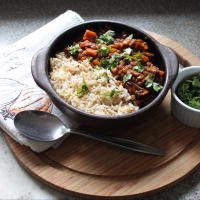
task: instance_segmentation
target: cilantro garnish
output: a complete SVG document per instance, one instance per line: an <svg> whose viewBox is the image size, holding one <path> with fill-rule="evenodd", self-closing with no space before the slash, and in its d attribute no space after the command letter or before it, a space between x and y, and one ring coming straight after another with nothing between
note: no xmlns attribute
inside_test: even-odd
<svg viewBox="0 0 200 200"><path fill-rule="evenodd" d="M77 96L80 98L84 96L84 94L86 94L88 90L88 89L85 79L83 78L82 84L81 88L78 88L77 91Z"/></svg>
<svg viewBox="0 0 200 200"><path fill-rule="evenodd" d="M108 93L98 94L104 96L105 96L105 97L110 99L111 101L113 97L113 96L121 92L114 89L113 89Z"/></svg>
<svg viewBox="0 0 200 200"><path fill-rule="evenodd" d="M154 91L159 92L163 87L163 86L156 82L154 82L155 75L151 73L150 73L147 78L147 79L145 83L145 87L148 88L152 87L154 90Z"/></svg>
<svg viewBox="0 0 200 200"><path fill-rule="evenodd" d="M98 40L96 41L99 43L105 44L109 44L114 42L114 37L113 37L115 34L115 32L111 30L108 30L107 32L102 35L100 35Z"/></svg>
<svg viewBox="0 0 200 200"><path fill-rule="evenodd" d="M108 72L105 72L101 75L104 76L106 78L108 83L109 83L110 78L109 77L107 73Z"/></svg>
<svg viewBox="0 0 200 200"><path fill-rule="evenodd" d="M78 53L79 45L80 44L75 44L77 45L71 46L68 48L71 55L76 55Z"/></svg>
<svg viewBox="0 0 200 200"><path fill-rule="evenodd" d="M127 82L127 81L131 80L132 76L132 74L127 74L123 76L123 82Z"/></svg>
<svg viewBox="0 0 200 200"><path fill-rule="evenodd" d="M124 54L130 55L132 53L132 49L131 48L127 48L123 50L124 52Z"/></svg>
<svg viewBox="0 0 200 200"><path fill-rule="evenodd" d="M198 74L194 76L187 80L186 80L179 85L176 92L179 98L186 104L194 108L199 109L200 109L200 73L198 73Z"/></svg>
<svg viewBox="0 0 200 200"><path fill-rule="evenodd" d="M133 39L133 34L130 34L128 37L128 39Z"/></svg>
<svg viewBox="0 0 200 200"><path fill-rule="evenodd" d="M134 69L135 71L140 73L143 72L144 68L144 66L140 63L137 64L137 65L133 67L133 71Z"/></svg>
<svg viewBox="0 0 200 200"><path fill-rule="evenodd" d="M118 64L117 58L118 60L120 58L120 54L116 52L114 53L113 53L110 59L104 59L100 61L99 66L103 67L110 70L117 66Z"/></svg>
<svg viewBox="0 0 200 200"><path fill-rule="evenodd" d="M93 59L93 57L89 57L88 60L91 62Z"/></svg>
<svg viewBox="0 0 200 200"><path fill-rule="evenodd" d="M109 46L103 46L99 49L98 50L98 54L99 52L100 56L107 56L109 53L111 49L111 47Z"/></svg>
<svg viewBox="0 0 200 200"><path fill-rule="evenodd" d="M136 61L141 61L142 59L142 55L139 51L136 55L137 56L132 58Z"/></svg>

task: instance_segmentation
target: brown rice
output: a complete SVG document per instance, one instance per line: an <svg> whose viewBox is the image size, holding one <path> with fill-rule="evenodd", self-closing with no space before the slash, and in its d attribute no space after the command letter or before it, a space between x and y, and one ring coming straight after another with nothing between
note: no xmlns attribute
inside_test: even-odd
<svg viewBox="0 0 200 200"><path fill-rule="evenodd" d="M130 101L131 97L127 90L121 85L118 86L118 81L114 78L112 74L109 70L102 68L96 68L92 67L88 60L85 60L80 63L74 60L72 57L68 58L65 57L64 52L60 52L62 53L57 54L55 58L51 58L50 61L51 70L50 73L50 80L53 87L60 96L67 102L75 107L80 109L86 112L94 114L107 115L120 115L130 113L138 110L138 107L133 105ZM85 80L88 89L86 94L84 94L81 98L77 96L77 90L82 87L83 80ZM115 91L113 95L109 95L113 91Z"/></svg>

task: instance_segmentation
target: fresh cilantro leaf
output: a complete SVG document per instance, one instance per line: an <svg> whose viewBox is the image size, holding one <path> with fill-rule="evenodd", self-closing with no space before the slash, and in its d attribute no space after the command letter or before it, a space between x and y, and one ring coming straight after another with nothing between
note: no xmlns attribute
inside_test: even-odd
<svg viewBox="0 0 200 200"><path fill-rule="evenodd" d="M200 88L200 72L199 75L193 77L192 84L192 86Z"/></svg>
<svg viewBox="0 0 200 200"><path fill-rule="evenodd" d="M125 61L128 62L130 62L135 59L131 56L125 53L123 55Z"/></svg>
<svg viewBox="0 0 200 200"><path fill-rule="evenodd" d="M107 67L109 64L109 60L107 59L102 59L99 64L100 67L108 68Z"/></svg>
<svg viewBox="0 0 200 200"><path fill-rule="evenodd" d="M124 52L124 54L130 55L132 53L132 49L131 48L127 48L123 50Z"/></svg>
<svg viewBox="0 0 200 200"><path fill-rule="evenodd" d="M154 91L158 92L164 87L158 83L154 82L153 83L153 87Z"/></svg>
<svg viewBox="0 0 200 200"><path fill-rule="evenodd" d="M128 37L128 39L133 39L133 34L130 34Z"/></svg>
<svg viewBox="0 0 200 200"><path fill-rule="evenodd" d="M114 90L116 89L112 89L109 93L98 94L104 96L105 96L105 97L110 99L111 101L113 97L116 93L117 94L121 92Z"/></svg>
<svg viewBox="0 0 200 200"><path fill-rule="evenodd" d="M190 100L188 104L190 106L197 109L200 109L200 96L196 97L195 97Z"/></svg>
<svg viewBox="0 0 200 200"><path fill-rule="evenodd" d="M151 73L150 73L147 78L146 82L145 83L145 87L148 88L153 87L154 91L159 92L163 87L163 86L156 82L154 82L155 75Z"/></svg>
<svg viewBox="0 0 200 200"><path fill-rule="evenodd" d="M68 48L71 55L77 55L79 47L79 44L75 44L77 45L71 46Z"/></svg>
<svg viewBox="0 0 200 200"><path fill-rule="evenodd" d="M118 64L118 63L117 59L120 58L120 54L116 53L113 53L110 59L104 59L100 61L99 66L103 67L110 70L117 66Z"/></svg>
<svg viewBox="0 0 200 200"><path fill-rule="evenodd" d="M100 56L107 56L109 53L111 49L111 47L109 46L103 46L99 49L98 50L98 54L99 52Z"/></svg>
<svg viewBox="0 0 200 200"><path fill-rule="evenodd" d="M142 59L142 55L139 51L134 58L133 56L133 58L134 60L140 62Z"/></svg>
<svg viewBox="0 0 200 200"><path fill-rule="evenodd" d="M84 96L84 94L86 94L88 90L88 88L85 80L83 77L82 86L82 87L77 89L77 96L80 98Z"/></svg>
<svg viewBox="0 0 200 200"><path fill-rule="evenodd" d="M91 62L93 59L93 57L89 57L88 60Z"/></svg>
<svg viewBox="0 0 200 200"><path fill-rule="evenodd" d="M200 73L196 75L187 80L186 80L180 84L179 85L176 92L178 97L186 104L194 108L199 109L200 109Z"/></svg>
<svg viewBox="0 0 200 200"><path fill-rule="evenodd" d="M137 66L134 66L133 69L134 70L137 72L141 73L142 71L143 73L144 67L141 63L138 63Z"/></svg>
<svg viewBox="0 0 200 200"><path fill-rule="evenodd" d="M112 54L111 58L114 59L119 59L120 58L120 54L116 52Z"/></svg>
<svg viewBox="0 0 200 200"><path fill-rule="evenodd" d="M148 73L147 79L145 83L145 87L148 88L152 87L153 85L154 78L154 74L150 73L149 75Z"/></svg>
<svg viewBox="0 0 200 200"><path fill-rule="evenodd" d="M127 82L127 81L131 80L132 76L132 74L127 74L123 76L123 82Z"/></svg>
<svg viewBox="0 0 200 200"><path fill-rule="evenodd" d="M117 91L115 89L111 90L111 91L109 95L109 99L110 97L111 101L114 95L119 93L119 91Z"/></svg>
<svg viewBox="0 0 200 200"><path fill-rule="evenodd" d="M114 42L114 38L115 32L111 30L108 30L107 32L102 35L100 35L98 40L96 41L99 43L105 44L109 44Z"/></svg>
<svg viewBox="0 0 200 200"><path fill-rule="evenodd" d="M104 76L106 78L108 83L109 83L110 78L109 77L107 73L108 72L105 72L101 75Z"/></svg>

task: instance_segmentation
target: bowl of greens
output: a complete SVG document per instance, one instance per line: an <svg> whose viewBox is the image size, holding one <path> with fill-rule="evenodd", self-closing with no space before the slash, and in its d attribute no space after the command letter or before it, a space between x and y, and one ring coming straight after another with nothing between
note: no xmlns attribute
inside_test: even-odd
<svg viewBox="0 0 200 200"><path fill-rule="evenodd" d="M200 128L200 66L190 66L192 67L188 67L181 70L180 71L172 87L172 97L171 106L172 114L181 122L186 125L191 127Z"/></svg>

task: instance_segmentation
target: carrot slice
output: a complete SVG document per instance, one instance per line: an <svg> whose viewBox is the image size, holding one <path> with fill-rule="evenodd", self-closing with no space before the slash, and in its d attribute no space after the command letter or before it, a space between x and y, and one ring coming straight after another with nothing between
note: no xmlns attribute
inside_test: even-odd
<svg viewBox="0 0 200 200"><path fill-rule="evenodd" d="M96 33L90 30L86 30L86 31L83 37L83 40L87 40L94 39L97 37Z"/></svg>
<svg viewBox="0 0 200 200"><path fill-rule="evenodd" d="M96 57L97 55L97 50L94 50L90 48L87 48L83 53L84 55L89 56Z"/></svg>
<svg viewBox="0 0 200 200"><path fill-rule="evenodd" d="M99 60L97 59L96 58L93 62L94 65L99 65Z"/></svg>

